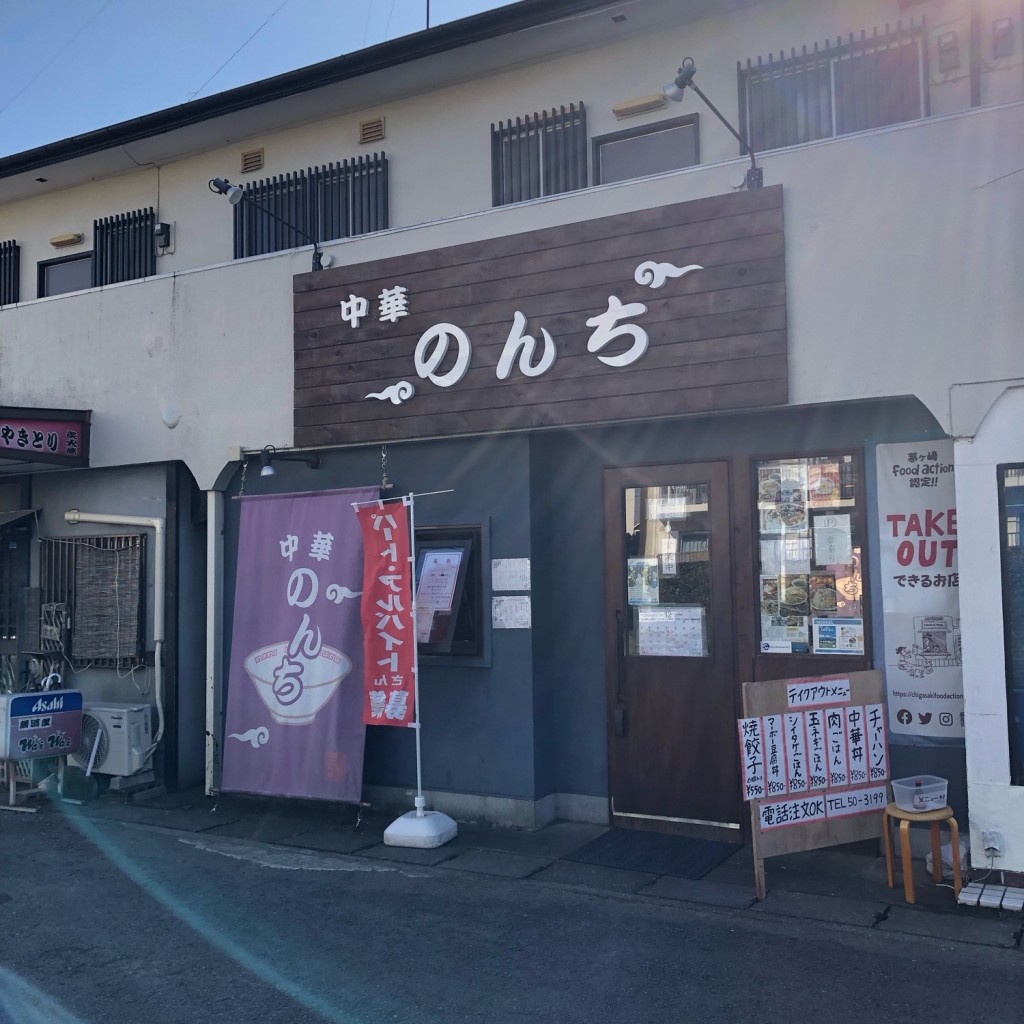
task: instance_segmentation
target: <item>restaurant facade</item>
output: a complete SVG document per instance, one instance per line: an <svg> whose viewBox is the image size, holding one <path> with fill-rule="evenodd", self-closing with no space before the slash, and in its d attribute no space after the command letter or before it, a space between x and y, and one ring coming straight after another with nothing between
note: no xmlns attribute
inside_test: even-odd
<svg viewBox="0 0 1024 1024"><path fill-rule="evenodd" d="M893 775L940 774L980 856L983 830L1002 831L1001 867L1024 869L1012 608L1017 482L1024 446L1015 410L1024 369L1019 339L1020 196L1024 110L1019 11L1003 2L877 0L853 13L789 0L763 2L528 0L0 162L1 400L11 408L89 410L90 466L5 484L5 511L33 510L51 540L86 535L63 517L70 508L165 518L180 541L164 608L177 633L164 681L167 728L177 741L165 781L221 790L230 674L242 510L248 497L378 488L383 497L416 493L417 548L458 561L453 589L434 588L419 646L424 785L431 805L458 818L532 827L559 818L729 838L746 836L736 730L743 682L884 670ZM410 730L368 728L362 796L380 808L408 809L416 771ZM156 253L123 279L102 276L57 294L61 268L90 266L122 227L111 211L132 207L123 229ZM87 699L151 701L115 663L102 675L85 659L80 677ZM142 691L151 662L156 569L149 545L142 580L146 621L132 662ZM685 84L679 105L661 91L673 75L685 79L688 55L702 89L757 151L753 157ZM963 67L939 73L952 30ZM1014 48L994 32L1008 16ZM299 228L284 231L260 204Z"/></svg>

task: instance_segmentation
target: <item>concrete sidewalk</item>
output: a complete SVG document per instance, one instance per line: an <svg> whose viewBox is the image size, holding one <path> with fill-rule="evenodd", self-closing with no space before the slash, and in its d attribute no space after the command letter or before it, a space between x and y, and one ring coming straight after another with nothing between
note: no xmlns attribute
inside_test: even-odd
<svg viewBox="0 0 1024 1024"><path fill-rule="evenodd" d="M180 793L131 797L110 793L87 803L48 803L43 811L199 836L205 839L265 844L286 849L373 859L494 876L624 898L674 901L727 912L795 918L980 945L1020 950L1024 936L1024 917L1020 914L957 905L951 885L936 885L919 861L914 863L917 905L905 904L901 885L888 889L884 857L830 848L767 860L768 898L761 904L755 900L751 850L745 846L698 881L648 871L601 867L565 859L568 855L606 830L603 826L558 822L533 832L460 822L458 836L441 848L422 850L385 846L382 833L394 816L358 811L352 806L250 798L231 794L209 799L199 791Z"/></svg>

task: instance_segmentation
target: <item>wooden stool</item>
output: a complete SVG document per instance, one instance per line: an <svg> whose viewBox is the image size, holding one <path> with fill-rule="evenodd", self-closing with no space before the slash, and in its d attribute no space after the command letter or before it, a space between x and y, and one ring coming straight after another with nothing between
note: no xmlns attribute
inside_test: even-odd
<svg viewBox="0 0 1024 1024"><path fill-rule="evenodd" d="M958 896L962 886L960 861L959 830L952 808L948 805L932 811L915 812L903 810L894 802L890 802L883 813L883 819L888 886L893 889L896 885L894 864L895 854L891 825L893 819L899 820L902 869L906 902L915 904L915 893L912 867L909 826L914 822L930 822L933 865L933 877L936 882L942 881L942 867L939 822L948 820L951 837L955 895Z"/></svg>

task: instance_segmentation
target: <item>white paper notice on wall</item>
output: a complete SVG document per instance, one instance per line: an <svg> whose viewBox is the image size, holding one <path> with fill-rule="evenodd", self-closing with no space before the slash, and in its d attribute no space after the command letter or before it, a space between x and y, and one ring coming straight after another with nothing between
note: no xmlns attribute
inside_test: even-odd
<svg viewBox="0 0 1024 1024"><path fill-rule="evenodd" d="M491 560L491 589L496 592L513 591L530 591L531 587L530 566L530 558L501 558Z"/></svg>
<svg viewBox="0 0 1024 1024"><path fill-rule="evenodd" d="M531 629L531 599L527 596L493 596L492 601L492 627L496 629Z"/></svg>

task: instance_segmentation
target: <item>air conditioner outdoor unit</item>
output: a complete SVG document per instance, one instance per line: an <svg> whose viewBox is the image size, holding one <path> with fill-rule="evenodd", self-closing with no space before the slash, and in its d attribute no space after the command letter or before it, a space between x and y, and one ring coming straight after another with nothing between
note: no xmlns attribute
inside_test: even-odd
<svg viewBox="0 0 1024 1024"><path fill-rule="evenodd" d="M141 771L148 765L151 741L150 706L122 703L88 703L84 709L82 719L82 743L78 752L70 755L71 762L88 771L102 774L116 776L129 776Z"/></svg>

